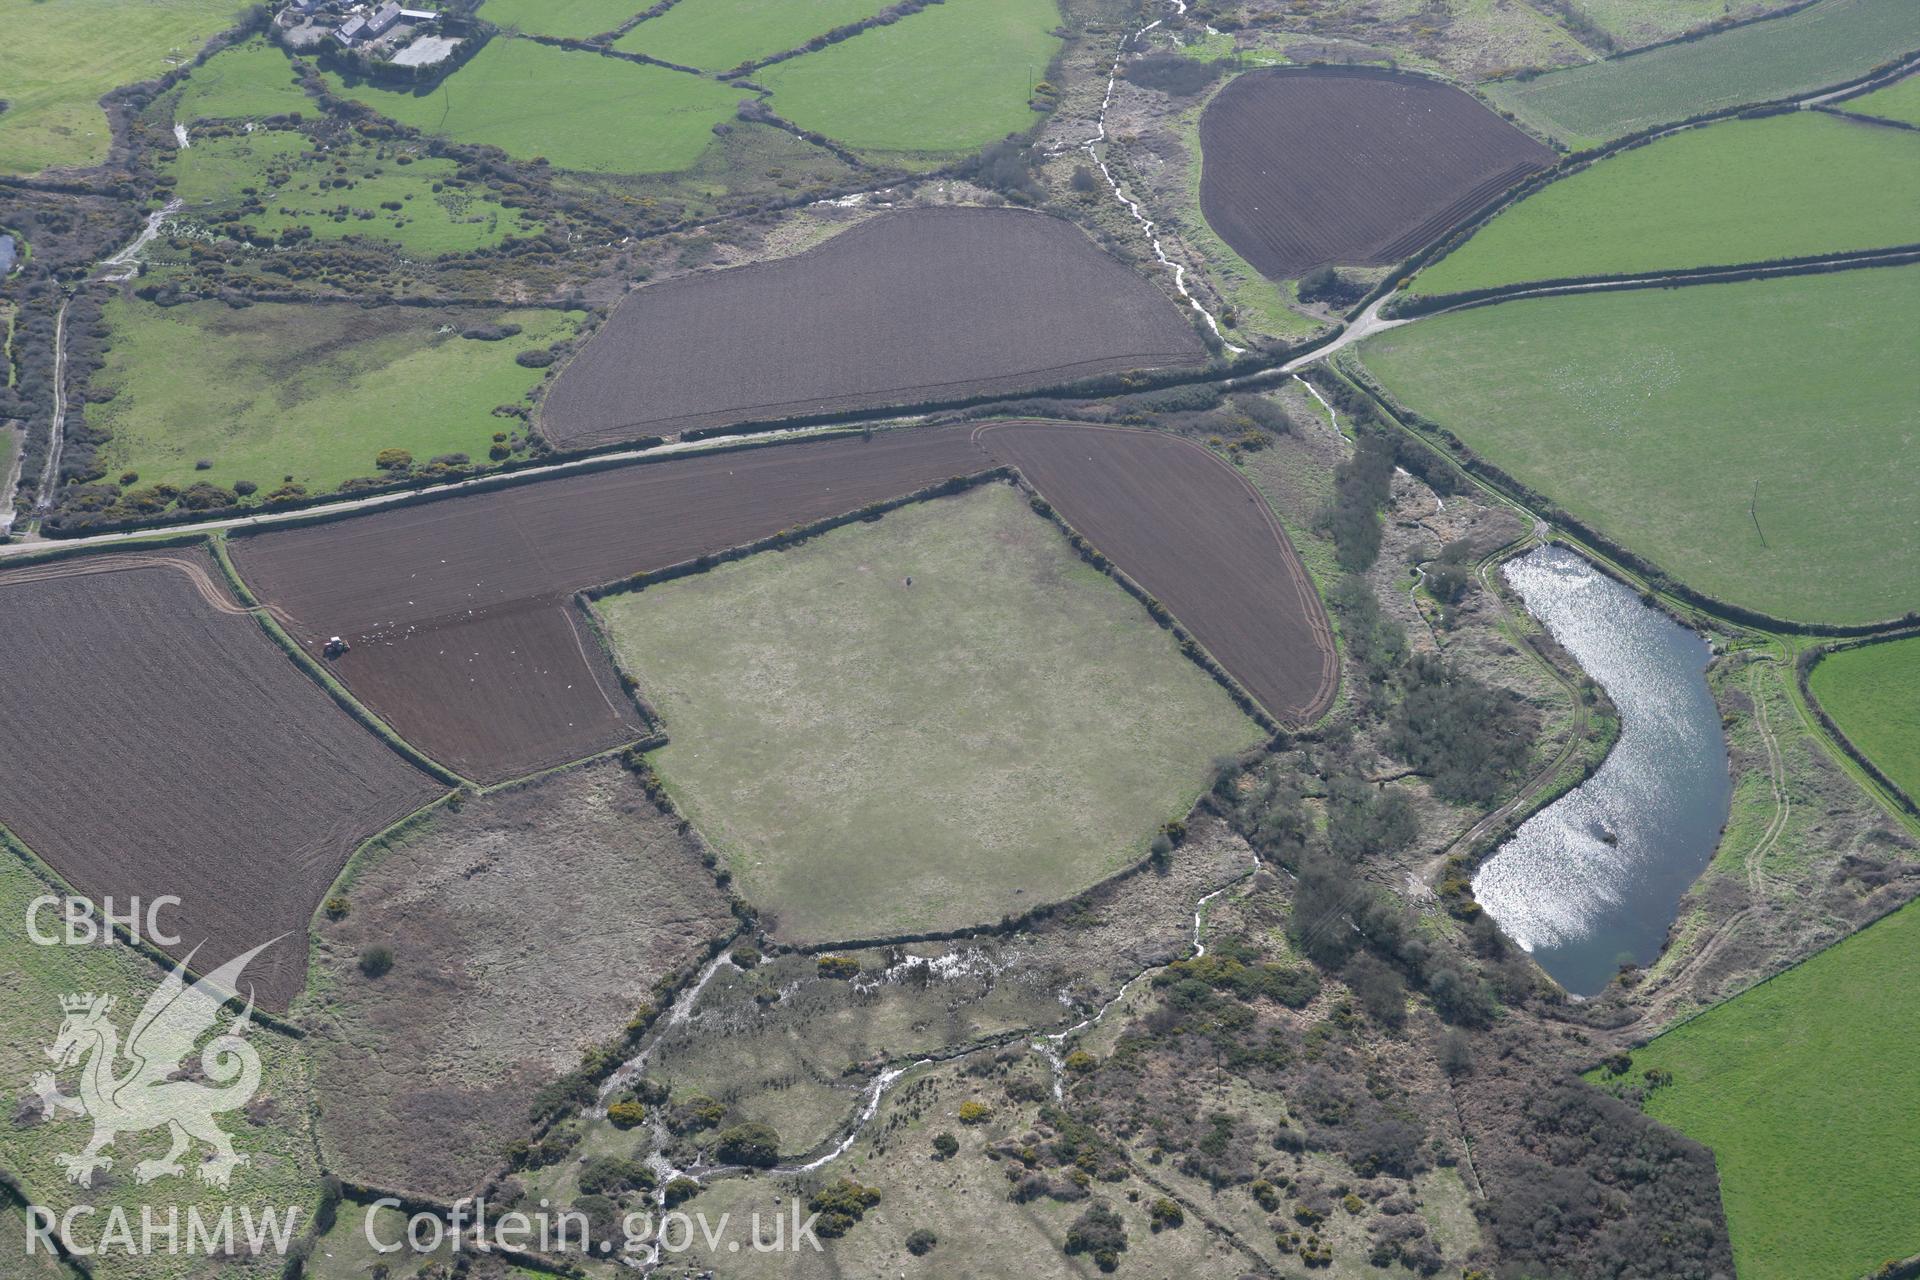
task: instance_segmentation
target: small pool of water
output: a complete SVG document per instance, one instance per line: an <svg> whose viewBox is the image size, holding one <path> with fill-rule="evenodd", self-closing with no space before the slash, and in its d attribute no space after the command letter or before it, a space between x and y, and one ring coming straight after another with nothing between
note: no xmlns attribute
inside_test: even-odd
<svg viewBox="0 0 1920 1280"><path fill-rule="evenodd" d="M1570 992L1589 996L1603 989L1624 961L1647 965L1658 955L1683 893L1710 861L1729 811L1732 784L1720 716L1704 677L1711 651L1699 635L1679 625L1570 550L1546 546L1508 564L1504 574L1529 609L1614 701L1622 720L1619 742L1594 777L1525 822L1473 878L1475 896L1509 934Z"/></svg>

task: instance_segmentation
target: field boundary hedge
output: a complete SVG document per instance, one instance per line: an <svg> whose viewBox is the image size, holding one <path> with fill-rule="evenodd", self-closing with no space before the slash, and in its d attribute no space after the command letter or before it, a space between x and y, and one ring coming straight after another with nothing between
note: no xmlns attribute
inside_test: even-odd
<svg viewBox="0 0 1920 1280"><path fill-rule="evenodd" d="M1907 265L1920 258L1920 241L1886 247L1693 268L1679 268L1654 272L1578 277L1557 277L1443 294L1411 295L1388 306L1391 318L1414 318L1435 313L1468 309L1523 298L1738 282L1747 280L1833 272L1871 267Z"/></svg>
<svg viewBox="0 0 1920 1280"><path fill-rule="evenodd" d="M0 823L0 845L20 861L28 872L46 887L64 895L94 903L93 896L81 892L6 826ZM128 948L154 964L165 974L179 967L196 982L207 975L176 957L170 956L127 927L109 919L108 926L113 932L115 942ZM294 1040L304 1039L308 1033L296 1023L268 1009L253 1005L250 1019ZM5 1182L6 1172L0 1169L0 1183ZM230 999L240 999L236 992Z"/></svg>
<svg viewBox="0 0 1920 1280"><path fill-rule="evenodd" d="M1532 512L1538 518L1558 526L1644 579L1649 590L1666 594L1706 614L1738 626L1775 633L1851 638L1880 636L1906 630L1920 623L1920 609L1890 620L1853 624L1786 620L1708 595L1671 576L1664 569L1568 512L1550 498L1480 457L1447 427L1405 408L1362 366L1344 371L1349 380L1404 430L1513 503Z"/></svg>
<svg viewBox="0 0 1920 1280"><path fill-rule="evenodd" d="M1920 51L1909 51L1876 66L1865 75L1812 94L1732 106L1650 126L1588 148L1564 152L1561 161L1522 180L1473 215L1461 221L1422 252L1408 259L1374 290L1349 316L1408 281L1412 275L1455 251L1497 215L1554 182L1569 177L1612 155L1685 131L1735 118L1760 118L1800 110L1799 102L1836 93L1863 92L1883 78L1897 75L1920 56ZM1508 114L1477 92L1488 108L1508 119ZM1548 144L1560 148L1549 138Z"/></svg>
<svg viewBox="0 0 1920 1280"><path fill-rule="evenodd" d="M1897 640L1920 638L1920 627L1887 632L1860 639L1831 644L1816 645L1802 652L1796 662L1796 682L1804 702L1812 710L1824 732L1857 765L1910 817L1920 819L1920 803L1901 786L1884 773L1865 751L1859 748L1831 716L1811 688L1811 677L1815 668L1831 654Z"/></svg>
<svg viewBox="0 0 1920 1280"><path fill-rule="evenodd" d="M457 788L477 788L477 784L425 755L365 706L284 630L247 586L228 556L224 539L209 535L206 539L212 556L230 589L279 648L350 717L414 767L444 785Z"/></svg>

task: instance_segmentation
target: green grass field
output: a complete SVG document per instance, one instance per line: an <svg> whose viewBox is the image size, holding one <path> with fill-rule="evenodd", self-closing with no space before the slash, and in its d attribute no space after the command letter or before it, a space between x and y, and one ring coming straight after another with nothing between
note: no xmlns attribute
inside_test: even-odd
<svg viewBox="0 0 1920 1280"><path fill-rule="evenodd" d="M725 856L743 894L795 939L826 940L966 927L1069 895L1143 856L1159 824L1183 814L1200 791L1211 759L1257 742L1260 733L1119 587L1079 561L1056 529L1032 513L1011 487L998 485L897 510L881 520L599 603L624 662L662 714L672 742L652 758L676 801Z"/></svg>
<svg viewBox="0 0 1920 1280"><path fill-rule="evenodd" d="M107 159L110 137L109 124L97 100L113 88L157 77L191 59L212 37L231 27L241 7L232 0L153 0L113 6L110 13L93 0L0 0L0 97L9 105L0 115L0 173L27 174L49 168L99 165Z"/></svg>
<svg viewBox="0 0 1920 1280"><path fill-rule="evenodd" d="M257 1025L246 1036L261 1057L264 1078L254 1100L270 1099L260 1124L237 1112L219 1116L220 1125L250 1162L234 1172L229 1190L206 1187L191 1173L137 1185L133 1166L167 1152L165 1130L121 1135L109 1153L115 1162L86 1189L70 1184L54 1156L81 1150L93 1132L90 1119L65 1113L50 1122L0 1124L0 1167L16 1178L32 1201L61 1214L72 1204L92 1204L98 1216L76 1220L88 1243L99 1237L112 1207L128 1212L138 1238L141 1206L150 1206L163 1222L169 1206L178 1206L183 1230L188 1206L197 1206L208 1220L217 1219L222 1206L298 1207L302 1229L309 1222L319 1195L319 1170L309 1122L311 1088L306 1061L297 1041ZM0 985L0 1076L9 1115L18 1115L31 1094L30 1081L53 1065L44 1055L62 1026L61 998L71 993L113 994L119 1002L109 1017L123 1037L165 975L162 968L127 946L38 946L23 927L30 901L53 890L31 873L13 850L0 845L0 914L12 924L0 933L0 962L7 977ZM130 1258L116 1251L91 1260L97 1280L170 1280L213 1276L202 1259L164 1254ZM65 1095L78 1093L78 1068L61 1071L56 1082ZM187 1160L195 1163L208 1152L200 1145ZM219 1020L223 1028L239 1010L236 1006ZM278 945L305 946L297 937Z"/></svg>
<svg viewBox="0 0 1920 1280"><path fill-rule="evenodd" d="M768 67L753 78L773 91L772 107L787 119L858 149L889 152L948 154L971 151L1030 125L1036 117L1028 102L1063 42L1051 33L1062 21L1055 0L947 0L887 26L872 29L818 52Z"/></svg>
<svg viewBox="0 0 1920 1280"><path fill-rule="evenodd" d="M1723 18L1735 9L1743 16L1761 5L1744 2L1731 4L1726 0L1580 0L1579 11L1626 47L1633 47L1672 37ZM1794 0L1764 0L1768 7L1777 8L1790 4Z"/></svg>
<svg viewBox="0 0 1920 1280"><path fill-rule="evenodd" d="M376 474L375 454L388 446L409 449L420 463L435 455L460 451L484 462L494 433L518 424L490 415L496 405L520 400L542 375L515 363L515 354L571 335L575 313L533 310L479 315L435 310L264 303L237 311L211 301L164 308L136 300L114 300L107 308L111 348L93 386L113 389L112 401L88 407L89 420L113 434L100 456L110 478L135 470L142 484L253 481L265 493L289 474L318 493L352 477ZM495 321L520 323L524 332L501 342L464 339L458 327ZM203 472L194 467L202 458L214 464Z"/></svg>
<svg viewBox="0 0 1920 1280"><path fill-rule="evenodd" d="M1920 638L1910 638L1843 650L1825 657L1815 668L1808 682L1816 698L1851 741L1910 797L1920 797Z"/></svg>
<svg viewBox="0 0 1920 1280"><path fill-rule="evenodd" d="M299 132L267 130L199 140L171 156L167 166L178 180L175 192L186 204L183 215L212 221L216 215L239 211L242 224L277 236L290 228L305 227L321 239L357 235L392 241L416 256L436 256L495 246L508 236L537 234L542 226L492 199L472 193L457 177L455 161L392 151L361 140L341 142L321 151Z"/></svg>
<svg viewBox="0 0 1920 1280"><path fill-rule="evenodd" d="M1737 1271L1744 1280L1855 1280L1887 1260L1920 1252L1920 1188L1911 1175L1911 1155L1920 1132L1920 1002L1920 909L1909 906L1778 977L1680 1026L1633 1054L1632 1080L1651 1067L1671 1071L1674 1083L1654 1091L1644 1106L1650 1115L1714 1149Z"/></svg>
<svg viewBox="0 0 1920 1280"><path fill-rule="evenodd" d="M334 89L403 124L464 142L493 145L521 158L544 157L557 168L614 173L668 172L690 167L713 140L712 126L731 117L745 92L708 79L586 52L563 50L521 39L497 38L425 97L363 84L349 87L329 74Z"/></svg>
<svg viewBox="0 0 1920 1280"><path fill-rule="evenodd" d="M478 15L499 26L513 28L530 33L564 38L583 39L614 30L647 7L647 0L486 0Z"/></svg>
<svg viewBox="0 0 1920 1280"><path fill-rule="evenodd" d="M1500 214L1461 247L1416 277L1415 294L1439 294L1542 279L1613 275L1761 261L1912 243L1920 236L1920 133L1857 123L1821 113L1798 113L1759 120L1733 120L1688 131L1615 155L1544 188Z"/></svg>
<svg viewBox="0 0 1920 1280"><path fill-rule="evenodd" d="M1913 405L1920 400L1920 364L1912 360L1912 336L1920 322L1920 266L1737 283L1524 300L1423 319L1369 340L1361 350L1366 365L1408 407L1454 431L1476 452L1686 583L1717 598L1797 621L1864 622L1901 616L1920 600L1920 462Z"/></svg>
<svg viewBox="0 0 1920 1280"><path fill-rule="evenodd" d="M681 0L660 16L644 21L616 43L615 48L716 72L801 46L814 36L868 18L886 6L886 0L811 0L807 3L766 4L764 0Z"/></svg>
<svg viewBox="0 0 1920 1280"><path fill-rule="evenodd" d="M280 49L259 38L222 51L194 70L178 90L172 117L183 124L203 119L261 118L292 113L317 116L318 106L299 85L293 65Z"/></svg>
<svg viewBox="0 0 1920 1280"><path fill-rule="evenodd" d="M1910 74L1901 80L1860 97L1837 104L1840 109L1920 126L1920 74Z"/></svg>
<svg viewBox="0 0 1920 1280"><path fill-rule="evenodd" d="M1551 72L1528 81L1506 80L1485 86L1493 101L1536 128L1578 148L1700 113L1810 92L1857 77L1902 52L1920 49L1920 7L1909 0L1827 0L1796 13L1627 57Z"/></svg>

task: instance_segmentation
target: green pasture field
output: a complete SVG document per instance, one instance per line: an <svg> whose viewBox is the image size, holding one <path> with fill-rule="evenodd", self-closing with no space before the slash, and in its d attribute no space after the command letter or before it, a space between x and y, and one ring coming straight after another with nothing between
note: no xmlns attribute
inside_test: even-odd
<svg viewBox="0 0 1920 1280"><path fill-rule="evenodd" d="M299 85L292 62L277 47L260 38L222 50L193 71L177 92L171 115L182 124L204 119L255 119L294 113L317 116L318 106Z"/></svg>
<svg viewBox="0 0 1920 1280"><path fill-rule="evenodd" d="M1579 11L1626 47L1638 46L1673 37L1727 17L1732 12L1746 18L1759 8L1785 8L1795 0L1762 0L1758 3L1738 0L1731 4L1726 0L1579 0Z"/></svg>
<svg viewBox="0 0 1920 1280"><path fill-rule="evenodd" d="M89 406L88 419L113 435L100 454L109 478L137 471L140 484L253 481L264 495L289 474L317 494L353 477L377 474L374 455L388 447L409 449L422 464L435 455L461 451L484 463L494 434L517 424L490 414L494 406L520 400L542 374L516 364L515 354L571 336L579 314L542 310L477 313L399 307L368 309L347 305L260 303L239 311L211 301L165 308L135 300L114 299L106 308L112 347L92 385L115 392L110 402ZM501 342L459 337L460 326L495 322L520 324L524 332Z"/></svg>
<svg viewBox="0 0 1920 1280"><path fill-rule="evenodd" d="M1413 293L1433 295L1543 279L1615 275L1763 261L1896 245L1920 241L1920 133L1858 123L1822 113L1803 112L1757 120L1732 120L1694 129L1615 155L1541 189L1500 214L1458 249L1416 276Z"/></svg>
<svg viewBox="0 0 1920 1280"><path fill-rule="evenodd" d="M658 17L644 21L614 44L619 49L709 71L720 71L804 45L811 38L870 17L886 6L886 0L812 0L808 3L767 3L763 0L681 0Z"/></svg>
<svg viewBox="0 0 1920 1280"><path fill-rule="evenodd" d="M263 1075L255 1100L267 1099L264 1123L252 1123L245 1112L224 1113L217 1120L249 1162L234 1171L229 1190L206 1186L191 1168L209 1152L197 1143L185 1174L138 1185L134 1165L164 1155L169 1144L165 1130L120 1135L108 1153L115 1162L86 1189L69 1183L55 1155L80 1151L93 1133L90 1119L64 1112L51 1122L0 1124L0 1164L32 1200L59 1215L75 1204L95 1205L97 1217L77 1221L89 1244L98 1236L115 1206L127 1212L138 1239L141 1206L151 1206L162 1222L169 1207L178 1206L183 1230L189 1206L197 1206L204 1220L217 1220L223 1206L298 1208L297 1237L310 1222L319 1198L320 1169L309 1123L311 1089L306 1060L296 1041L256 1024L245 1036L261 1056ZM156 963L127 946L38 946L30 940L23 926L31 900L54 891L27 868L15 851L0 842L0 915L12 923L0 935L0 1021L0 1075L10 1116L31 1098L30 1081L53 1066L43 1053L62 1027L61 997L73 993L113 994L119 1001L109 1018L123 1037L166 974ZM96 1280L171 1280L210 1275L203 1260L162 1253L134 1258L115 1251L90 1260ZM78 1069L61 1071L56 1082L66 1096L78 1093ZM234 1005L217 1023L223 1030L241 1011ZM301 939L287 939L278 945L302 946Z"/></svg>
<svg viewBox="0 0 1920 1280"><path fill-rule="evenodd" d="M1032 124L1036 117L1028 102L1063 42L1052 33L1062 20L1055 0L947 0L886 26L874 28L823 50L768 67L753 78L772 91L772 109L795 123L862 150L940 155L971 151Z"/></svg>
<svg viewBox="0 0 1920 1280"><path fill-rule="evenodd" d="M1836 104L1840 109L1920 126L1920 74L1910 74L1897 82L1856 98Z"/></svg>
<svg viewBox="0 0 1920 1280"><path fill-rule="evenodd" d="M1631 1083L1641 1084L1645 1069L1670 1071L1674 1083L1653 1090L1644 1105L1648 1115L1713 1148L1737 1272L1745 1280L1849 1280L1873 1272L1885 1260L1920 1253L1920 1188L1911 1175L1911 1154L1920 1137L1920 1060L1912 1050L1920 1034L1920 910L1910 905L1779 976L1679 1026L1632 1055Z"/></svg>
<svg viewBox="0 0 1920 1280"><path fill-rule="evenodd" d="M242 224L276 236L293 227L305 227L321 239L357 235L392 241L414 255L437 256L496 246L507 237L538 234L542 225L482 194L474 194L457 178L457 163L355 140L317 150L300 131L264 131L198 139L169 158L168 167L178 181L174 193L186 203L182 215L200 217L244 210L257 199L260 211L243 213Z"/></svg>
<svg viewBox="0 0 1920 1280"><path fill-rule="evenodd" d="M1259 732L1128 595L1089 566L1009 486L997 485L893 511L876 525L847 526L800 545L599 602L619 654L661 714L672 742L651 757L673 797L722 852L745 897L777 920L782 936L817 941L950 929L997 919L1069 895L1141 858L1160 824L1183 815L1202 789L1210 760L1258 741Z"/></svg>
<svg viewBox="0 0 1920 1280"><path fill-rule="evenodd" d="M1361 359L1407 407L1453 431L1483 457L1688 585L1719 599L1797 621L1861 623L1902 616L1920 599L1920 465L1913 405L1920 400L1920 364L1912 359L1912 336L1920 324L1920 267L1907 266L1724 284L1527 299L1431 317L1366 341Z"/></svg>
<svg viewBox="0 0 1920 1280"><path fill-rule="evenodd" d="M1808 682L1815 697L1848 738L1910 797L1920 797L1920 638L1909 638L1843 650L1826 656L1815 668Z"/></svg>
<svg viewBox="0 0 1920 1280"><path fill-rule="evenodd" d="M240 7L231 0L154 0L105 8L94 0L0 0L0 95L9 105L0 115L0 173L27 174L50 168L100 165L107 159L111 130L97 99L116 87L158 77L193 58L212 37L232 27Z"/></svg>
<svg viewBox="0 0 1920 1280"><path fill-rule="evenodd" d="M647 0L485 0L478 15L499 26L536 34L564 38L583 39L613 31L647 7Z"/></svg>
<svg viewBox="0 0 1920 1280"><path fill-rule="evenodd" d="M335 91L365 104L402 124L462 142L493 145L521 158L545 157L556 168L613 173L675 172L693 164L713 141L712 126L730 118L746 92L701 77L588 52L564 50L522 39L495 38L467 63L424 96L365 84L348 85L329 73Z"/></svg>
<svg viewBox="0 0 1920 1280"><path fill-rule="evenodd" d="M1920 7L1907 0L1826 0L1796 13L1642 53L1548 73L1527 81L1505 80L1484 86L1495 105L1515 113L1522 121L1573 146L1585 146L1700 113L1809 93L1859 76L1903 52L1920 49Z"/></svg>

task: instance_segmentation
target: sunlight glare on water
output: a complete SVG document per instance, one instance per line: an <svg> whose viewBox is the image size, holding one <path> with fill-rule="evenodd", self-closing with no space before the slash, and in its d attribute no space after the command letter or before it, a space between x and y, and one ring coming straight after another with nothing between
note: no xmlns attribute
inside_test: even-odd
<svg viewBox="0 0 1920 1280"><path fill-rule="evenodd" d="M1645 965L1656 957L1685 890L1710 859L1729 810L1731 786L1719 714L1703 676L1710 650L1698 635L1675 623L1569 550L1547 546L1509 564L1504 575L1529 609L1612 699L1622 717L1619 742L1595 776L1523 824L1473 878L1475 896L1509 934L1570 992L1589 995L1602 989L1624 959Z"/></svg>

